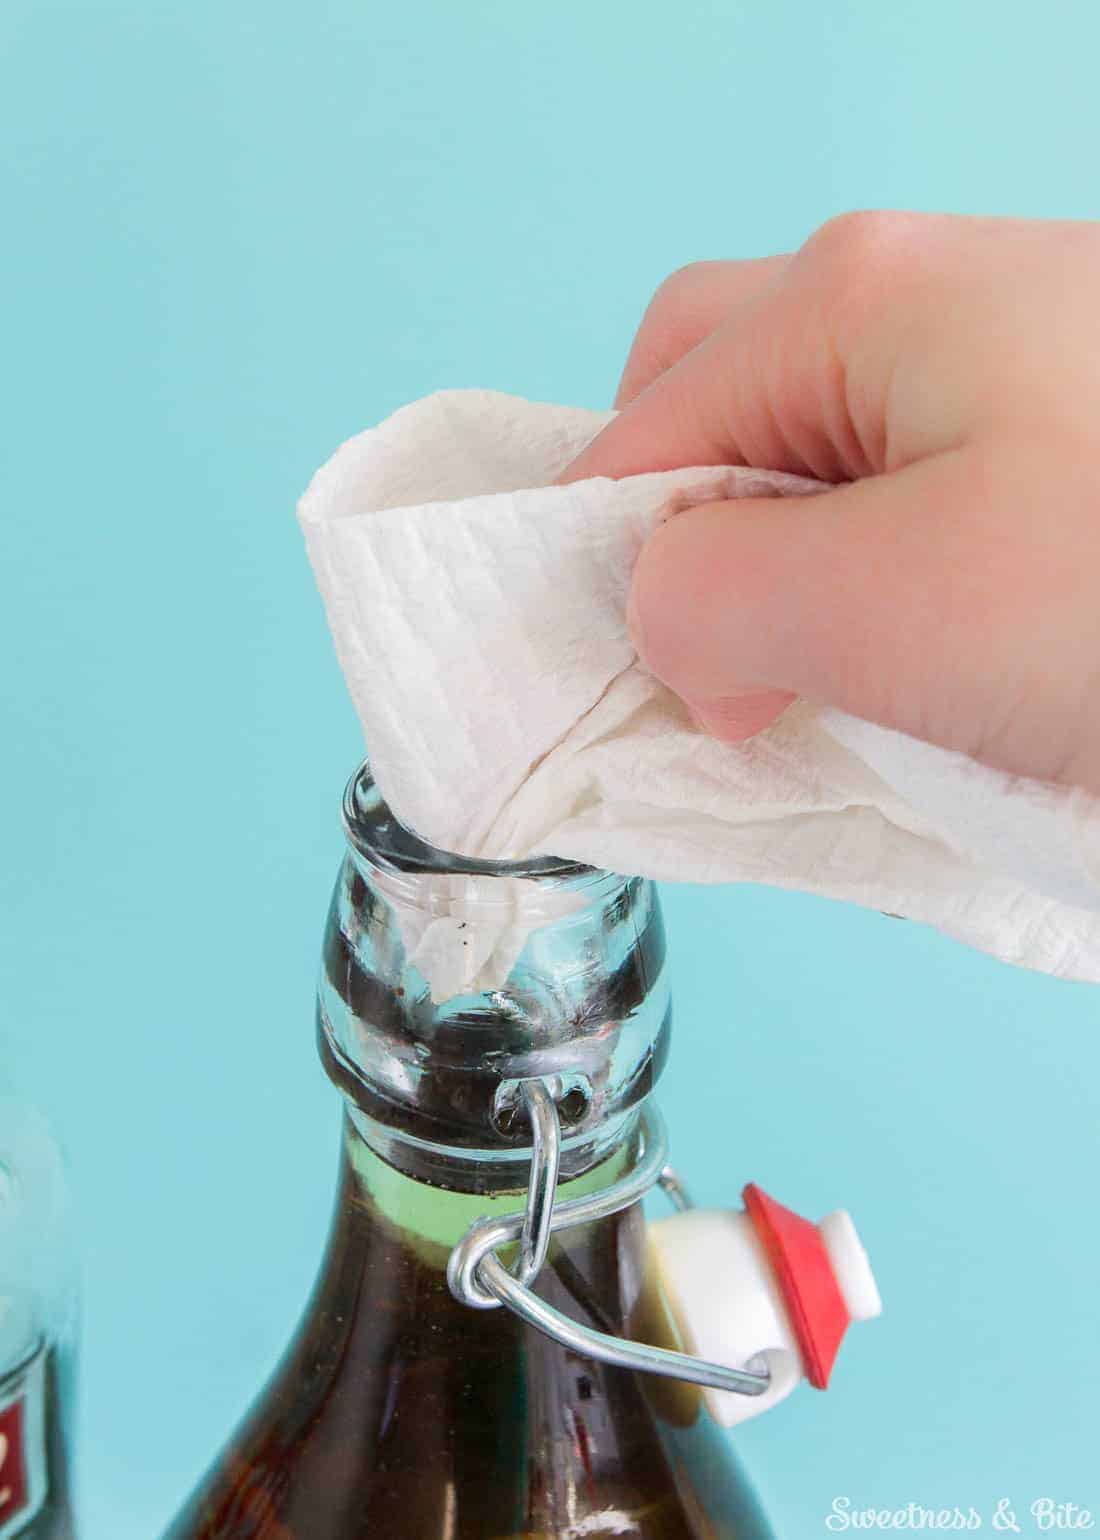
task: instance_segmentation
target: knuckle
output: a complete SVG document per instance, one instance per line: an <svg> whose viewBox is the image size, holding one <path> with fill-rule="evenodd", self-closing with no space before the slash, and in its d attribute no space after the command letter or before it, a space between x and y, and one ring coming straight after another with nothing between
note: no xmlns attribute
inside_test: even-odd
<svg viewBox="0 0 1100 1540"><path fill-rule="evenodd" d="M940 264L934 248L940 239L934 217L887 210L858 210L836 216L818 229L801 250L802 282L811 293L826 330L840 355L847 351L843 341L867 332L886 316L903 314L909 301L926 290Z"/></svg>
<svg viewBox="0 0 1100 1540"><path fill-rule="evenodd" d="M671 272L658 287L646 309L636 333L626 376L635 390L639 381L648 382L665 371L685 350L692 337L692 318L698 308L698 298L705 286L707 271L713 264L701 261L688 264Z"/></svg>
<svg viewBox="0 0 1100 1540"><path fill-rule="evenodd" d="M924 221L923 216L898 211L873 209L849 211L833 217L817 230L804 247L806 255L820 259L839 261L863 270L907 259L916 243Z"/></svg>
<svg viewBox="0 0 1100 1540"><path fill-rule="evenodd" d="M714 264L710 262L700 260L685 264L673 270L659 285L654 297L654 302L669 303L677 302L687 294L694 292L705 279Z"/></svg>
<svg viewBox="0 0 1100 1540"><path fill-rule="evenodd" d="M647 307L644 324L655 333L674 332L685 312L690 309L694 297L704 283L707 269L712 265L701 260L683 266L673 271L661 282Z"/></svg>

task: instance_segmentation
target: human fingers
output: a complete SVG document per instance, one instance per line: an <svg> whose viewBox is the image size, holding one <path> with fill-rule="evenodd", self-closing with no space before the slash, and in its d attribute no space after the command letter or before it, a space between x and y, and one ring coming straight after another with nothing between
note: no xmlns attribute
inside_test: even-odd
<svg viewBox="0 0 1100 1540"><path fill-rule="evenodd" d="M651 299L632 344L614 401L615 408L624 408L655 380L714 331L737 306L756 296L785 266L790 257L783 255L737 261L700 261L682 267L665 279Z"/></svg>
<svg viewBox="0 0 1100 1540"><path fill-rule="evenodd" d="M794 694L840 708L1009 770L1100 789L1100 701L1096 698L1100 629L1095 594L1100 577L1100 543L1096 534L1097 476L1084 462L1061 478L1059 493L1068 514L1060 527L1052 528L1042 452L983 443L943 453L896 471L805 498L732 501L695 508L668 520L647 543L635 569L631 608L635 641L647 666L688 703L703 726L719 737L737 741L766 726Z"/></svg>
<svg viewBox="0 0 1100 1540"><path fill-rule="evenodd" d="M618 477L697 464L745 464L797 471L835 482L875 473L958 442L968 419L992 395L987 376L996 372L995 337L1011 342L1004 325L1005 291L1011 296L1017 247L1037 244L1033 233L1017 238L1018 227L1028 223L975 221L936 216L873 213L845 216L827 224L715 328L632 400L564 473L563 482L594 476Z"/></svg>

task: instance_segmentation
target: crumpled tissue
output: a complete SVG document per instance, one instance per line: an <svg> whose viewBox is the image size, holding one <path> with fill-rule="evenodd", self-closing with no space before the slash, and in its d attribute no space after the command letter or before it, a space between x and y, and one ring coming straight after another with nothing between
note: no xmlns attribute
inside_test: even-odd
<svg viewBox="0 0 1100 1540"><path fill-rule="evenodd" d="M756 882L809 891L925 922L1007 961L1065 977L1100 981L1100 798L999 771L836 710L797 702L776 724L742 746L724 745L699 732L677 698L643 668L624 620L632 567L645 539L661 521L701 501L818 490L818 484L785 474L741 468L696 468L555 486L550 484L610 419L610 415L473 390L442 392L406 407L345 443L314 476L298 509L342 669L365 732L372 769L382 793L405 824L439 849L496 860L553 854L623 873L691 883ZM420 960L435 994L502 983L522 941L497 928L459 958L437 936Z"/></svg>

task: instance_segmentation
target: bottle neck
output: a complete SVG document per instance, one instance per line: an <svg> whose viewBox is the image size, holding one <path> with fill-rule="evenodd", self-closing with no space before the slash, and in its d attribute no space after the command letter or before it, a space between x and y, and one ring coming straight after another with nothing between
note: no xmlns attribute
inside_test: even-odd
<svg viewBox="0 0 1100 1540"><path fill-rule="evenodd" d="M364 770L353 780L344 804L349 850L336 884L325 935L318 1001L318 1040L325 1069L344 1094L359 1136L390 1166L437 1187L483 1194L522 1189L530 1161L531 1133L519 1108L521 1082L539 1078L554 1098L561 1127L561 1177L568 1182L606 1160L629 1138L639 1107L652 1088L667 1054L670 1014L663 925L653 884L551 861L517 865L469 861L428 848L399 826Z"/></svg>
<svg viewBox="0 0 1100 1540"><path fill-rule="evenodd" d="M506 1186L481 1178L471 1169L463 1185L438 1186L409 1173L407 1155L404 1169L385 1157L354 1109L347 1109L343 1132L344 1202L369 1213L377 1223L399 1230L420 1252L444 1269L448 1254L475 1220L522 1212L526 1201L526 1169L519 1182ZM584 1196L620 1179L637 1156L636 1120L632 1118L623 1138L583 1174L558 1184L557 1201ZM393 1154L392 1140L386 1147Z"/></svg>
<svg viewBox="0 0 1100 1540"><path fill-rule="evenodd" d="M609 1379L617 1390L640 1396L671 1425L687 1428L695 1424L702 1401L697 1387L677 1381L628 1376L591 1362L577 1366L552 1341L524 1326L506 1310L473 1310L452 1297L446 1276L452 1250L475 1220L522 1212L526 1199L526 1187L492 1192L456 1190L429 1185L390 1164L363 1134L351 1110L345 1115L338 1199L325 1257L305 1325L304 1360L312 1363L322 1349L331 1357L333 1333L347 1344L363 1338L365 1349L388 1358L394 1351L443 1359L449 1353L493 1376L505 1369L510 1374L527 1354L527 1376L574 1374L596 1386ZM533 1287L542 1298L568 1315L610 1334L682 1348L656 1281L641 1202L606 1217L567 1227L553 1236L547 1261ZM639 1154L636 1125L621 1143L588 1171L559 1185L557 1195L564 1202L611 1185L627 1172ZM500 1259L509 1266L514 1246L501 1248Z"/></svg>

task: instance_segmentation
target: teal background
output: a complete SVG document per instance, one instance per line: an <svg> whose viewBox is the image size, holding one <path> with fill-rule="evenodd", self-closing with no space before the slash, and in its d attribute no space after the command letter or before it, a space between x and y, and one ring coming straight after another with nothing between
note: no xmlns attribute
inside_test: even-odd
<svg viewBox="0 0 1100 1540"><path fill-rule="evenodd" d="M338 796L362 749L293 519L295 496L339 440L434 387L478 384L547 399L606 405L644 302L667 271L691 259L788 249L834 211L874 205L1096 217L1098 20L1093 4L852 0L847 5L557 0L554 5L183 0L7 0L0 15L0 294L3 306L3 729L0 924L4 1059L50 1106L71 1152L86 1275L80 1474L86 1540L150 1540L223 1438L283 1345L309 1286L329 1214L338 1107L313 1058L311 1000L320 928L339 851ZM1100 991L1014 971L921 928L803 896L746 888L666 893L679 999L679 1043L664 1095L679 1162L703 1201L731 1202L750 1177L809 1213L850 1205L875 1256L888 1313L854 1334L827 1396L803 1391L738 1437L784 1537L813 1540L838 1493L859 1505L1027 1503L1043 1495L1100 1508L1096 1442Z"/></svg>

